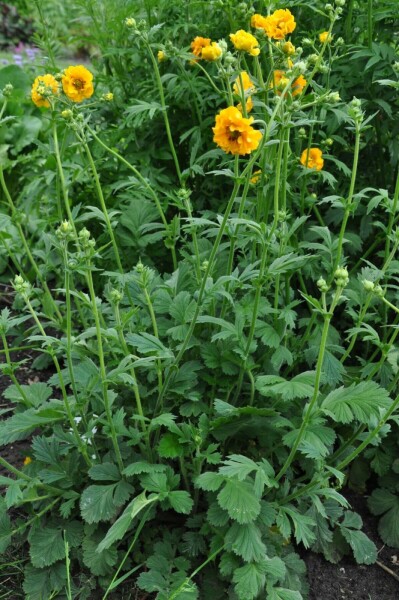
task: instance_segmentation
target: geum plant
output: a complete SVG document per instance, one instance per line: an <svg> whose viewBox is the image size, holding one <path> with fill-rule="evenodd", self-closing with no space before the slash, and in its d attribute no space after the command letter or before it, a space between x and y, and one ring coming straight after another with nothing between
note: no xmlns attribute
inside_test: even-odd
<svg viewBox="0 0 399 600"><path fill-rule="evenodd" d="M159 66L169 57L154 39L160 27L151 29L129 17L125 23L134 43L148 53L158 87L163 122L177 186L162 193L107 141L107 133L97 122L92 73L82 66L69 67L61 74L39 75L32 86L32 99L48 121L61 195L54 212L61 217L56 231L46 231L47 246L59 257L58 288L43 287L32 255L26 254L37 280L29 281L23 271L13 279L17 300L25 305L27 314L16 316L4 308L0 325L6 361L0 368L13 382L6 392L14 414L0 423L1 445L33 436L29 458L21 469L0 458L12 476L0 480L6 491L1 503L0 549L5 553L13 538L28 542L30 560L25 569L24 592L30 600L49 598L89 598L98 583L105 599L128 578L137 578L137 586L161 599L220 598L294 600L306 597L304 566L292 544L319 551L334 562L351 548L358 563L370 564L377 558L376 548L361 530L362 522L339 491L346 479L348 466L369 446L377 446L389 431L399 404L395 342L398 330L394 269L399 237L396 229L399 186L376 202L378 190L356 187L363 132L370 126L358 99L341 106L338 93L322 86L327 48L333 44L333 27L341 12L342 0L326 11L329 28L314 41L312 55L306 56L288 40L297 25L289 9L252 17L250 26L231 33L230 43L197 36L191 44L192 53L176 52L173 59L198 70L205 89L217 91L220 107L213 126L214 141L220 150L209 149L214 168L206 178L222 178L229 193L222 211L196 211L196 197L176 149ZM125 167L144 204L156 207L158 220L133 232L138 236L153 232L156 245L163 240L171 269L160 272L146 260L127 265L117 234L118 210L108 210L100 163L93 158L98 150ZM36 343L54 364L55 372L48 382L22 386L18 381L18 363L11 359L9 343L23 321L31 343ZM60 130L76 143L85 162L98 205L73 206L58 139ZM347 229L384 202L384 221L379 221L387 240L375 266L368 258L361 269L347 242L360 251L362 238ZM319 148L324 135L321 115L334 111L353 138L351 169ZM1 169L0 184L11 213L16 209L2 171L10 166L5 162ZM330 160L344 172L339 182L323 166ZM15 509L24 517L13 521L6 511ZM6 112L8 88L5 92L1 117ZM26 241L23 222L16 233ZM104 255L113 268L102 269ZM92 229L99 231L100 244L93 238ZM102 100L113 102L111 91Z"/></svg>

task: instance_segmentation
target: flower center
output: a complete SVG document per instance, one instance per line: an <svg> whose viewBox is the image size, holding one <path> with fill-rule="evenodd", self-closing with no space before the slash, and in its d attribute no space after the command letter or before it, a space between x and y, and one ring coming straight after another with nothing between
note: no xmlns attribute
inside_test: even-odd
<svg viewBox="0 0 399 600"><path fill-rule="evenodd" d="M234 131L229 130L228 133L228 137L230 141L236 141L240 136L240 132L236 130Z"/></svg>
<svg viewBox="0 0 399 600"><path fill-rule="evenodd" d="M79 79L75 79L73 83L73 86L78 90L80 90L84 88L84 83L83 81Z"/></svg>

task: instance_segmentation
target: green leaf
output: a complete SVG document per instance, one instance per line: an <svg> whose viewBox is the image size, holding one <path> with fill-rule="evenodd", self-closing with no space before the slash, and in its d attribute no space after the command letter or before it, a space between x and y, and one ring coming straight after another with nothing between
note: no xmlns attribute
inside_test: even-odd
<svg viewBox="0 0 399 600"><path fill-rule="evenodd" d="M146 507L158 500L158 495L152 495L147 498L145 492L143 492L134 499L126 508L122 514L111 527L104 538L98 546L97 551L102 552L107 549L118 540L122 539L134 518Z"/></svg>
<svg viewBox="0 0 399 600"><path fill-rule="evenodd" d="M267 595L268 600L303 600L303 597L299 591L295 591L279 587L268 589L268 597Z"/></svg>
<svg viewBox="0 0 399 600"><path fill-rule="evenodd" d="M127 334L126 337L127 342L136 348L140 353L144 354L148 354L156 356L160 358L173 358L173 353L163 345L161 341L156 337L147 333L143 332L139 334Z"/></svg>
<svg viewBox="0 0 399 600"><path fill-rule="evenodd" d="M7 513L6 506L4 499L0 497L0 553L5 552L9 545L11 541L11 536L12 528L10 519Z"/></svg>
<svg viewBox="0 0 399 600"><path fill-rule="evenodd" d="M24 574L25 574L23 585L23 589L28 600L41 600L54 597L55 593L60 591L64 588L66 581L66 570L65 563L61 562L53 565L47 568L38 569L29 564L26 566Z"/></svg>
<svg viewBox="0 0 399 600"><path fill-rule="evenodd" d="M6 445L18 440L21 440L29 436L29 435L35 428L54 423L57 421L64 420L65 416L63 412L51 408L38 410L31 408L22 413L15 414L15 415L5 421L0 422L0 445Z"/></svg>
<svg viewBox="0 0 399 600"><path fill-rule="evenodd" d="M147 473L162 472L166 470L166 465L152 464L145 461L138 461L129 465L124 469L123 474L129 477L131 476L138 475L142 473Z"/></svg>
<svg viewBox="0 0 399 600"><path fill-rule="evenodd" d="M83 562L91 571L95 576L101 576L110 575L113 571L112 567L115 565L118 559L118 554L116 548L108 548L98 552L98 539L96 539L86 537L83 541L82 546L82 550ZM99 537L97 533L97 538Z"/></svg>
<svg viewBox="0 0 399 600"><path fill-rule="evenodd" d="M260 530L256 525L252 523L241 525L235 521L231 526L227 532L225 538L226 547L247 562L258 562L266 557L266 547L262 541Z"/></svg>
<svg viewBox="0 0 399 600"><path fill-rule="evenodd" d="M315 535L312 529L314 528L315 524L314 520L310 517L302 514L295 509L285 506L280 508L284 512L288 514L292 521L294 526L294 535L297 543L302 543L305 548L309 548L315 539Z"/></svg>
<svg viewBox="0 0 399 600"><path fill-rule="evenodd" d="M28 402L29 407L37 408L44 404L52 396L52 388L43 382L36 382L29 385L19 385L23 393ZM15 385L11 385L4 391L4 397L5 397L13 402L20 402L25 403L25 400L20 391Z"/></svg>
<svg viewBox="0 0 399 600"><path fill-rule="evenodd" d="M380 488L376 488L368 500L368 505L372 513L376 515L383 515L379 522L378 529L380 535L385 544L399 549L399 496L397 496L386 489Z"/></svg>
<svg viewBox="0 0 399 600"><path fill-rule="evenodd" d="M109 520L113 517L116 510L116 505L114 501L114 494L117 484L113 484L111 485L92 485L86 488L81 495L80 506L82 518L89 523L96 523Z"/></svg>
<svg viewBox="0 0 399 600"><path fill-rule="evenodd" d="M65 547L62 530L58 528L46 527L31 531L29 537L31 562L34 567L41 568L52 565L59 560L65 558Z"/></svg>
<svg viewBox="0 0 399 600"><path fill-rule="evenodd" d="M96 481L119 481L121 478L119 471L117 467L114 463L105 462L105 463L95 465L88 471L90 478Z"/></svg>
<svg viewBox="0 0 399 600"><path fill-rule="evenodd" d="M176 491L172 491L168 493L167 498L170 504L175 511L179 513L188 514L191 512L194 503L190 495L187 491L178 490Z"/></svg>
<svg viewBox="0 0 399 600"><path fill-rule="evenodd" d="M335 421L346 424L352 422L355 418L362 423L368 424L371 418L380 418L380 409L388 409L392 402L387 391L374 382L370 381L366 381L358 384L352 384L349 388L341 387L329 393L322 403L321 407L324 412L332 417Z"/></svg>
<svg viewBox="0 0 399 600"><path fill-rule="evenodd" d="M341 526L340 530L345 539L349 544L353 551L355 559L358 564L372 564L377 560L378 552L375 545L362 531L349 529Z"/></svg>
<svg viewBox="0 0 399 600"><path fill-rule="evenodd" d="M284 401L290 401L296 398L309 398L313 395L314 387L315 372L311 371L299 374L288 381L281 377L271 376L261 376L256 379L256 389L263 395L268 396L270 393L280 395Z"/></svg>
<svg viewBox="0 0 399 600"><path fill-rule="evenodd" d="M241 481L242 481L252 472L259 469L258 465L253 461L243 455L238 455L234 454L229 456L227 460L223 461L223 466L219 468L219 473L227 477L235 477Z"/></svg>
<svg viewBox="0 0 399 600"><path fill-rule="evenodd" d="M219 493L217 497L220 506L227 511L230 517L241 524L250 523L256 519L260 512L260 501L255 495L253 489L248 483L235 480L227 480L223 488Z"/></svg>
<svg viewBox="0 0 399 600"><path fill-rule="evenodd" d="M161 437L158 447L158 452L160 457L167 458L175 458L183 456L184 450L179 441L179 437L171 433L167 433Z"/></svg>
<svg viewBox="0 0 399 600"><path fill-rule="evenodd" d="M235 584L235 591L240 600L251 600L257 597L265 584L266 578L263 564L251 563L239 568L234 571L233 580Z"/></svg>

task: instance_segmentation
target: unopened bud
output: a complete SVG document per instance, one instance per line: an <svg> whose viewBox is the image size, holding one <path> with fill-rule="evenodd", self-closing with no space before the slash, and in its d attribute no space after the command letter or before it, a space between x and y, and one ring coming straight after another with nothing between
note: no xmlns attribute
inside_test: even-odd
<svg viewBox="0 0 399 600"><path fill-rule="evenodd" d="M125 19L125 23L126 27L131 28L135 28L136 26L136 20L133 18L130 17Z"/></svg>
<svg viewBox="0 0 399 600"><path fill-rule="evenodd" d="M72 110L68 109L66 109L61 112L61 117L66 120L70 120L73 118L73 114Z"/></svg>
<svg viewBox="0 0 399 600"><path fill-rule="evenodd" d="M112 102L114 98L114 94L111 92L107 92L102 95L102 99L107 102Z"/></svg>
<svg viewBox="0 0 399 600"><path fill-rule="evenodd" d="M375 285L372 281L368 280L363 280L363 285L364 289L368 292L370 292L374 291Z"/></svg>
<svg viewBox="0 0 399 600"><path fill-rule="evenodd" d="M325 279L321 277L320 277L317 282L317 286L320 291L324 293L326 293L329 289L329 287Z"/></svg>
<svg viewBox="0 0 399 600"><path fill-rule="evenodd" d="M2 91L2 93L5 98L10 97L14 88L12 84L10 83L9 83L5 85Z"/></svg>
<svg viewBox="0 0 399 600"><path fill-rule="evenodd" d="M375 285L373 292L379 297L383 297L384 296L384 292L383 288L379 285L377 285L379 284Z"/></svg>
<svg viewBox="0 0 399 600"><path fill-rule="evenodd" d="M114 289L111 290L110 295L111 302L115 304L119 304L123 297L123 294L118 290L114 288Z"/></svg>

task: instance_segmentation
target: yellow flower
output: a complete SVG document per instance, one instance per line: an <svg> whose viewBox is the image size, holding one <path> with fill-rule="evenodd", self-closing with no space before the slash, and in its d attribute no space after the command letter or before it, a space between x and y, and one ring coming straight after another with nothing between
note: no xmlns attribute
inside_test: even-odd
<svg viewBox="0 0 399 600"><path fill-rule="evenodd" d="M265 29L266 21L267 18L259 14L254 14L251 19L251 26L254 28L261 29Z"/></svg>
<svg viewBox="0 0 399 600"><path fill-rule="evenodd" d="M244 118L241 112L235 107L231 106L223 110L216 116L215 125L213 129L214 136L213 141L227 153L238 155L243 155L248 154L257 149L262 136L261 132L256 130L251 125L254 118Z"/></svg>
<svg viewBox="0 0 399 600"><path fill-rule="evenodd" d="M242 71L240 74L236 79L233 86L233 92L237 95L241 96L242 93L241 88L241 81L243 86L244 91L250 90L254 91L254 85L250 77L246 71ZM240 81L240 77L241 75L241 79Z"/></svg>
<svg viewBox="0 0 399 600"><path fill-rule="evenodd" d="M273 73L273 80L270 85L270 89L271 88L275 87L278 95L281 95L281 91L285 88L289 80L286 76L284 71L280 70L275 70ZM296 96L302 93L303 90L307 83L303 75L301 75L293 81L291 85L291 92L292 96Z"/></svg>
<svg viewBox="0 0 399 600"><path fill-rule="evenodd" d="M191 43L190 47L194 55L200 58L202 58L202 52L203 48L204 48L211 45L211 39L209 38L205 38L198 36L191 42Z"/></svg>
<svg viewBox="0 0 399 600"><path fill-rule="evenodd" d="M252 35L244 30L239 30L234 34L230 34L230 38L232 42L236 49L248 52L251 56L258 56L260 52L258 40Z"/></svg>
<svg viewBox="0 0 399 600"><path fill-rule="evenodd" d="M283 43L281 47L282 51L286 54L288 55L292 55L295 54L295 47L290 41L286 41L288 42Z"/></svg>
<svg viewBox="0 0 399 600"><path fill-rule="evenodd" d="M258 183L259 182L262 171L261 170L258 170L254 171L251 178L250 179L250 183L254 185Z"/></svg>
<svg viewBox="0 0 399 600"><path fill-rule="evenodd" d="M162 62L166 60L166 56L164 52L165 51L159 50L157 54L157 56L158 62Z"/></svg>
<svg viewBox="0 0 399 600"><path fill-rule="evenodd" d="M253 102L251 96L249 96L246 100L245 104L246 112L249 113L253 108ZM236 107L241 112L243 112L242 103L241 101Z"/></svg>
<svg viewBox="0 0 399 600"><path fill-rule="evenodd" d="M62 79L62 84L64 92L71 101L78 103L91 97L94 93L93 80L93 75L88 69L81 65L76 66L71 66L65 69Z"/></svg>
<svg viewBox="0 0 399 600"><path fill-rule="evenodd" d="M265 18L264 29L267 36L276 40L281 40L294 31L296 27L295 19L289 9L278 9L271 15Z"/></svg>
<svg viewBox="0 0 399 600"><path fill-rule="evenodd" d="M332 37L327 30L319 34L319 39L320 43L324 44L326 42L328 43L332 41Z"/></svg>
<svg viewBox="0 0 399 600"><path fill-rule="evenodd" d="M32 86L31 93L31 98L35 105L39 107L43 107L50 108L50 103L48 97L53 95L57 95L59 90L59 85L55 78L50 74L45 74L45 75L36 77Z"/></svg>
<svg viewBox="0 0 399 600"><path fill-rule="evenodd" d="M301 164L306 167L310 169L314 169L318 171L322 169L324 164L324 161L322 157L322 151L318 148L311 148L309 149L305 149L302 153L300 159Z"/></svg>
<svg viewBox="0 0 399 600"><path fill-rule="evenodd" d="M212 42L211 45L205 46L202 50L201 54L201 58L208 61L213 61L217 60L221 57L222 53L222 49L221 48L217 42Z"/></svg>
<svg viewBox="0 0 399 600"><path fill-rule="evenodd" d="M31 462L32 464L32 458L28 456L26 456L23 462L24 466L26 466L30 464Z"/></svg>

